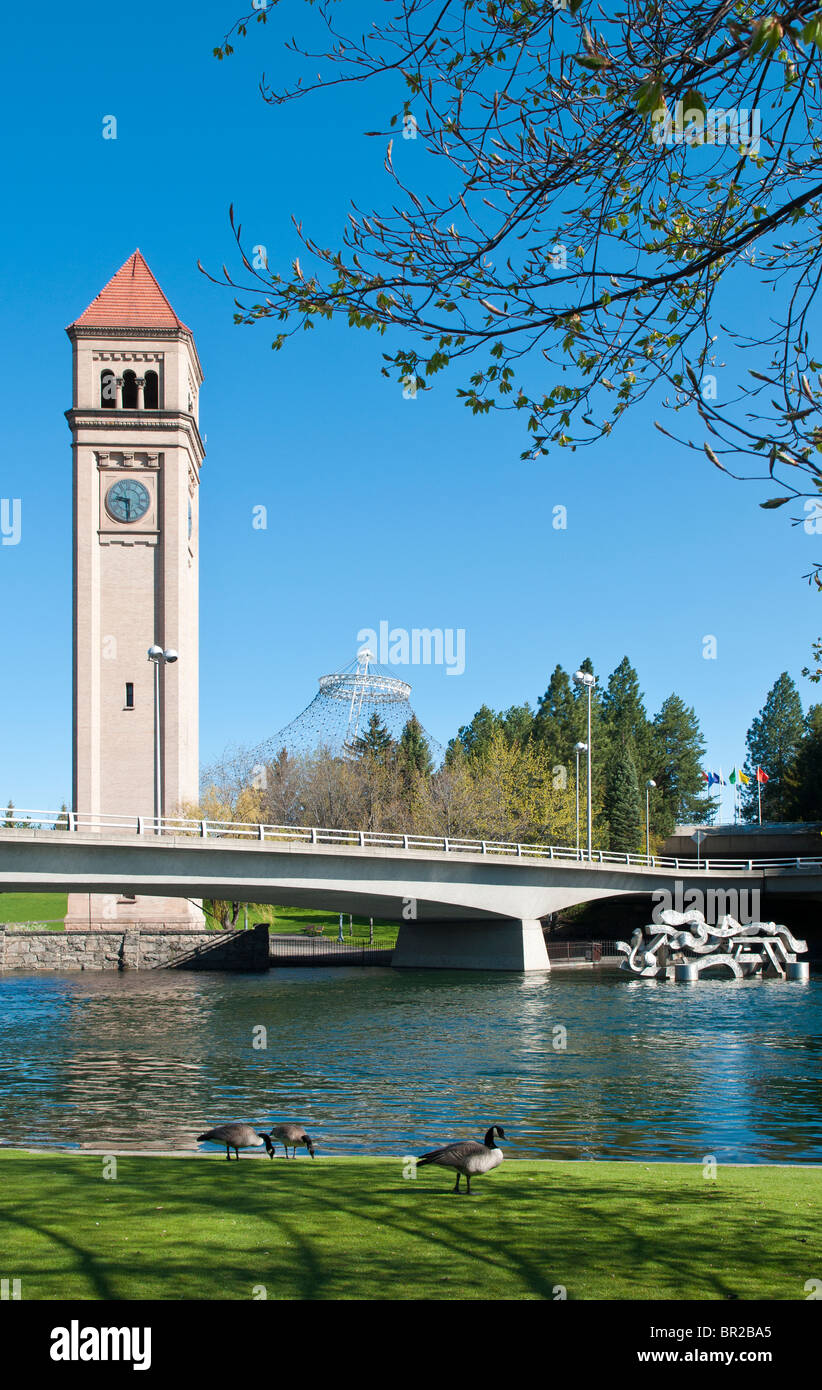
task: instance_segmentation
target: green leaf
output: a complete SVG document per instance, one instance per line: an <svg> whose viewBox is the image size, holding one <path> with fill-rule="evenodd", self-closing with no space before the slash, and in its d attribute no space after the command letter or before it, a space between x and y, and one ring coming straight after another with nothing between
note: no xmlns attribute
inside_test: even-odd
<svg viewBox="0 0 822 1390"><path fill-rule="evenodd" d="M750 56L762 49L769 53L774 52L781 42L783 37L783 29L781 24L775 16L769 16L754 22L752 38L748 50Z"/></svg>
<svg viewBox="0 0 822 1390"><path fill-rule="evenodd" d="M636 93L634 98L636 109L640 114L647 114L657 109L661 105L662 91L662 80L654 77L649 77L642 82Z"/></svg>
<svg viewBox="0 0 822 1390"><path fill-rule="evenodd" d="M690 89L684 94L683 101L683 109L686 119L689 111L694 110L698 110L704 119L707 115L707 108L705 100L699 92L695 89Z"/></svg>
<svg viewBox="0 0 822 1390"><path fill-rule="evenodd" d="M781 498L774 498L759 504L762 509L775 509L793 500L791 497L783 497Z"/></svg>

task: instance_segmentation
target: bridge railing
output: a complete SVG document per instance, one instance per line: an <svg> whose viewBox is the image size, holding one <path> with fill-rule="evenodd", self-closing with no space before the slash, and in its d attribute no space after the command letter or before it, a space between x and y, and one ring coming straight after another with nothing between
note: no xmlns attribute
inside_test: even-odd
<svg viewBox="0 0 822 1390"><path fill-rule="evenodd" d="M314 827L286 826L177 817L126 816L65 811L59 812L10 808L0 812L0 828L107 834L123 831L143 837L160 836L243 839L268 843L284 842L368 849L382 848L403 851L429 851L459 854L476 854L588 864L586 851L574 847L386 832ZM752 871L770 868L822 868L822 856L772 858L688 858L593 850L590 863L597 867L617 866L649 869L672 868L678 871Z"/></svg>

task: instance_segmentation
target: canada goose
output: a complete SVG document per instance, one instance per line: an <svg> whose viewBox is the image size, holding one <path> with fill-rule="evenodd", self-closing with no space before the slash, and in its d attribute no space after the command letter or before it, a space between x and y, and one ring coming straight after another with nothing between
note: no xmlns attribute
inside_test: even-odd
<svg viewBox="0 0 822 1390"><path fill-rule="evenodd" d="M296 1147L299 1142L305 1144L311 1157L315 1157L315 1147L313 1142L302 1125L291 1122L272 1126L270 1132L272 1140L276 1139L284 1145L286 1159L288 1156L288 1148L292 1145L293 1157L296 1157Z"/></svg>
<svg viewBox="0 0 822 1390"><path fill-rule="evenodd" d="M503 1161L504 1155L501 1149L495 1144L495 1134L502 1139L506 1137L503 1129L493 1124L487 1131L482 1144L471 1140L452 1143L422 1156L417 1161L417 1166L432 1164L458 1170L454 1192L460 1192L460 1176L465 1175L468 1196L470 1193L470 1178L491 1171Z"/></svg>
<svg viewBox="0 0 822 1390"><path fill-rule="evenodd" d="M258 1132L250 1125L243 1123L230 1123L210 1130L199 1136L197 1142L211 1141L226 1144L226 1157L230 1162L230 1149L234 1149L237 1161L239 1161L238 1147L256 1147L265 1144L269 1157L274 1158L274 1150L270 1134Z"/></svg>

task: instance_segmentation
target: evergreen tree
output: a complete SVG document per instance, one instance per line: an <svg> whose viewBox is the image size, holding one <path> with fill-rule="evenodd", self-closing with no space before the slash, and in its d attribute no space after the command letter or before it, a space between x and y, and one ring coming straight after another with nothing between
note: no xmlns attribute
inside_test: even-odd
<svg viewBox="0 0 822 1390"><path fill-rule="evenodd" d="M607 764L610 745L609 731L605 715L604 694L598 680L591 692L591 716L592 742L597 754L597 762L603 767ZM587 690L580 686L574 686L574 704L575 708L574 741L587 741ZM591 659L586 657L580 664L578 669L586 673L596 676Z"/></svg>
<svg viewBox="0 0 822 1390"><path fill-rule="evenodd" d="M782 672L769 693L765 704L749 729L746 740L748 752L745 770L751 781L746 787L743 783L743 816L750 821L758 817L758 803L756 769L761 766L770 779L762 787L762 821L778 822L790 819L792 794L791 774L805 730L800 697L793 681L787 672Z"/></svg>
<svg viewBox="0 0 822 1390"><path fill-rule="evenodd" d="M801 744L792 770L791 787L790 818L802 821L822 821L822 705L814 705L809 709L805 722L806 732Z"/></svg>
<svg viewBox="0 0 822 1390"><path fill-rule="evenodd" d="M450 762L458 751L454 746L458 743L471 760L481 760L487 753L494 737L500 730L502 722L499 715L484 703L468 725L460 728L456 737L448 746L446 760Z"/></svg>
<svg viewBox="0 0 822 1390"><path fill-rule="evenodd" d="M416 716L412 715L403 730L399 741L397 757L399 770L406 785L411 784L415 777L427 777L431 773L433 764L429 745L422 728Z"/></svg>
<svg viewBox="0 0 822 1390"><path fill-rule="evenodd" d="M603 695L603 707L604 719L610 740L615 746L623 743L627 745L635 764L638 778L643 785L648 777L655 778L653 733L644 705L644 698L639 686L638 675L626 655L609 678L607 689Z"/></svg>
<svg viewBox="0 0 822 1390"><path fill-rule="evenodd" d="M533 734L535 715L529 704L515 705L500 715L502 730L510 746L522 748L529 742Z"/></svg>
<svg viewBox="0 0 822 1390"><path fill-rule="evenodd" d="M353 742L352 748L356 756L360 759L370 758L377 763L384 764L389 760L389 756L395 745L390 734L377 713L375 711L370 717L365 733Z"/></svg>
<svg viewBox="0 0 822 1390"><path fill-rule="evenodd" d="M6 812L6 819L4 823L4 828L14 828L16 823L13 818L15 809L13 801L10 800Z"/></svg>
<svg viewBox="0 0 822 1390"><path fill-rule="evenodd" d="M578 717L570 676L558 663L550 678L547 689L539 701L533 728L535 742L554 762L570 766L573 762L573 748L578 739L577 729Z"/></svg>
<svg viewBox="0 0 822 1390"><path fill-rule="evenodd" d="M636 767L629 747L626 742L614 749L609 763L604 804L604 812L609 825L611 849L620 852L637 852L642 838L642 809Z"/></svg>
<svg viewBox="0 0 822 1390"><path fill-rule="evenodd" d="M694 709L686 705L675 692L667 698L653 721L654 779L658 788L651 793L651 834L668 836L677 823L704 823L715 809L713 801L706 793L701 767L705 754L705 745Z"/></svg>

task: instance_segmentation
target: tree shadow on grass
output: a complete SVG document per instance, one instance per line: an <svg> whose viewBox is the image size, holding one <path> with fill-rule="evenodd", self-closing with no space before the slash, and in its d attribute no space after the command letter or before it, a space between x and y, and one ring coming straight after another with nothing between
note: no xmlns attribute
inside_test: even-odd
<svg viewBox="0 0 822 1390"><path fill-rule="evenodd" d="M65 1272L55 1273L54 1278L79 1277L93 1290L93 1297L104 1300L116 1297L105 1269L97 1258L77 1242L62 1234L51 1226L39 1223L30 1217L24 1218L4 1212L0 1206L0 1248L6 1252L6 1258L15 1259L15 1246L22 1234L39 1236L69 1259L69 1267ZM21 1252L19 1262L15 1264L15 1277L20 1277L28 1298L30 1289L36 1289L39 1273L36 1262L36 1256L27 1252Z"/></svg>
<svg viewBox="0 0 822 1390"><path fill-rule="evenodd" d="M820 1258L810 1210L789 1211L742 1180L711 1187L685 1169L675 1180L636 1166L629 1174L599 1178L594 1164L529 1172L528 1163L511 1163L476 1184L471 1197L453 1194L450 1175L429 1174L404 1181L401 1160L379 1164L270 1164L259 1159L230 1165L158 1159L120 1159L118 1181L103 1182L99 1159L34 1159L37 1187L13 1205L0 1201L9 1233L24 1229L53 1243L68 1267L61 1280L80 1279L86 1297L249 1298L255 1285L264 1285L271 1299L553 1299L561 1285L569 1298L802 1298L804 1280L813 1275ZM97 1217L101 1227L82 1241L77 1228Z"/></svg>

